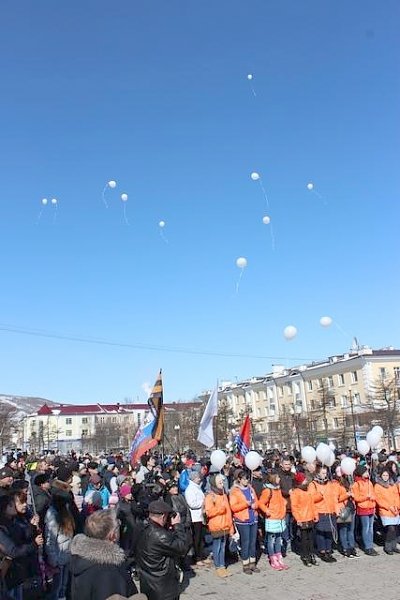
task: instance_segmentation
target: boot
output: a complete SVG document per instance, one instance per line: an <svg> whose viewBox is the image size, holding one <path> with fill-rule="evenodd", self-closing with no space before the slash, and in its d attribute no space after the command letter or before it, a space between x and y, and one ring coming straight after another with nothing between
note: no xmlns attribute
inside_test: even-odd
<svg viewBox="0 0 400 600"><path fill-rule="evenodd" d="M250 562L248 558L247 560L243 560L242 563L243 567L243 571L245 574L252 575L253 573L250 567Z"/></svg>
<svg viewBox="0 0 400 600"><path fill-rule="evenodd" d="M260 571L256 564L256 558L252 557L251 556L249 566L252 572L255 573L259 573Z"/></svg>
<svg viewBox="0 0 400 600"><path fill-rule="evenodd" d="M280 564L277 559L277 555L275 554L276 555L272 555L269 557L269 561L272 568L279 571L283 570L282 566Z"/></svg>
<svg viewBox="0 0 400 600"><path fill-rule="evenodd" d="M312 566L311 562L310 557L306 556L302 556L301 559L305 567L310 567Z"/></svg>
<svg viewBox="0 0 400 600"><path fill-rule="evenodd" d="M217 568L215 571L216 576L221 577L219 578L224 578L229 577L229 573L227 573L226 569L223 567L219 567L221 568Z"/></svg>
<svg viewBox="0 0 400 600"><path fill-rule="evenodd" d="M282 554L281 553L277 553L276 555L277 559L278 562L282 569L282 570L286 570L289 569L289 566L284 563L282 558Z"/></svg>
<svg viewBox="0 0 400 600"><path fill-rule="evenodd" d="M310 561L313 566L319 566L319 564L316 559L315 555L312 554L310 557Z"/></svg>

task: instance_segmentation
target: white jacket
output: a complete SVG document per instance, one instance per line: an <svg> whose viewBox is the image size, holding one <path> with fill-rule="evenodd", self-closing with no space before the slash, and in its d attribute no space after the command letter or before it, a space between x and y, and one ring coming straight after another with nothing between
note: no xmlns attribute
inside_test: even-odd
<svg viewBox="0 0 400 600"><path fill-rule="evenodd" d="M190 509L191 517L192 522L203 522L203 508L205 496L199 484L197 484L192 481L190 481L184 493L186 501Z"/></svg>

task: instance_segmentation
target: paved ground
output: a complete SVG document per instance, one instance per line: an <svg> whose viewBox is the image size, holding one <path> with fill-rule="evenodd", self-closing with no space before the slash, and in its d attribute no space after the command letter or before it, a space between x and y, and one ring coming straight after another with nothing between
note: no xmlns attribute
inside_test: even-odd
<svg viewBox="0 0 400 600"><path fill-rule="evenodd" d="M400 555L387 556L379 547L379 557L370 557L360 553L360 559L349 560L336 553L337 563L327 564L320 561L317 567L304 567L296 555L289 555L285 560L290 567L287 571L280 572L272 571L263 555L259 565L261 572L251 576L243 574L239 563L231 566L232 576L224 580L217 579L212 569L198 569L195 577L191 578L188 586L181 596L181 600L211 600L215 599L222 600L369 600L400 600L399 574L400 566Z"/></svg>

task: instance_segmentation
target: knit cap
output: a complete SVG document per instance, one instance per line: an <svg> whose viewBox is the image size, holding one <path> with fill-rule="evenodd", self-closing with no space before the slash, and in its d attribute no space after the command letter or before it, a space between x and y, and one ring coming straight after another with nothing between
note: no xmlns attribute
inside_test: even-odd
<svg viewBox="0 0 400 600"><path fill-rule="evenodd" d="M131 494L131 486L128 484L124 484L120 487L119 492L119 494L121 498L125 498L128 494Z"/></svg>

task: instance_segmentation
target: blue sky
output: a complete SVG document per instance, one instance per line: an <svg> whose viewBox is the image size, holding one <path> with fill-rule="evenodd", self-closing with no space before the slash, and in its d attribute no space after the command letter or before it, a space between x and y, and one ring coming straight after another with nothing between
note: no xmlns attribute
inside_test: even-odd
<svg viewBox="0 0 400 600"><path fill-rule="evenodd" d="M113 402L128 397L145 401L144 387L152 384L160 367L164 370L165 401L189 400L219 379L243 378L268 372L272 363L295 364L347 351L355 334L362 343L377 347L400 344L399 311L399 108L400 104L398 23L400 8L396 0L346 2L243 0L71 1L67 2L2 0L0 45L2 182L0 187L1 283L1 393L42 396L61 402ZM9 329L50 331L67 337L96 338L128 345L113 346L13 333ZM249 178L252 170L260 173L271 205L267 210L260 185ZM57 220L49 203L37 223L43 197L58 199ZM241 255L249 260L236 295L239 270L234 261ZM288 343L281 333L289 323L298 327L298 336ZM102 202L102 189L109 179L117 180L117 189L107 191L108 210ZM319 318L330 314L336 323L329 329L320 328ZM149 346L198 350L205 354L176 353ZM130 194L126 207L129 227L123 219L121 192ZM277 246L272 250L270 228L261 222L269 214ZM253 73L254 97L246 74ZM158 225L160 219L166 221L162 239ZM315 194L305 187L312 180Z"/></svg>

